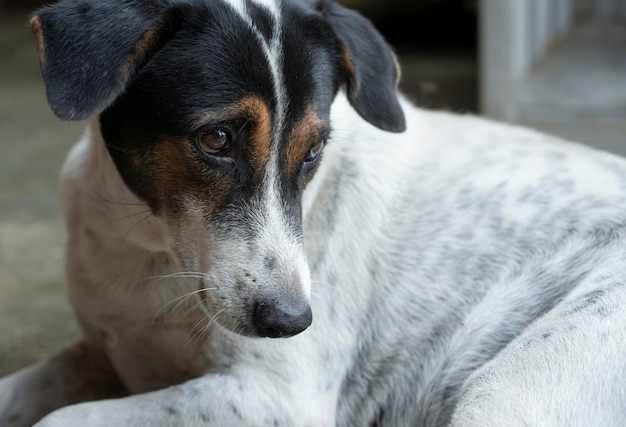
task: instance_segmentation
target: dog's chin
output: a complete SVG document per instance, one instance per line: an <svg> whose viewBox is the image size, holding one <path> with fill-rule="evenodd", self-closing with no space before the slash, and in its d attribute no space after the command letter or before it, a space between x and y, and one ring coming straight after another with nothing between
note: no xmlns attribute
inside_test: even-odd
<svg viewBox="0 0 626 427"><path fill-rule="evenodd" d="M237 324L230 326L231 325L226 325L218 320L213 322L214 328L218 331L225 334L238 337L255 338L259 338L262 336L251 326Z"/></svg>
<svg viewBox="0 0 626 427"><path fill-rule="evenodd" d="M228 319L214 319L211 324L215 331L218 332L235 337L256 338L279 338L283 337L282 334L270 328L261 328L252 324L244 324L240 321L235 321L231 323ZM210 318L215 317L212 313Z"/></svg>
<svg viewBox="0 0 626 427"><path fill-rule="evenodd" d="M257 338L261 336L252 324L248 324L241 320L231 320L230 316L226 314L226 310L215 306L210 297L204 292L199 292L201 306L206 314L208 321L215 330L224 333L231 335L236 335L242 337ZM201 281L200 287L206 288L210 286L205 281Z"/></svg>
<svg viewBox="0 0 626 427"><path fill-rule="evenodd" d="M299 334L308 328L312 322L312 312L308 301L292 306L283 306L258 302L248 310L234 310L233 305L237 306L234 302L225 301L218 296L201 290L215 289L205 280L200 281L199 295L200 303L208 320L207 328L213 328L214 331L225 332L243 337L256 338L287 338ZM227 302L227 304L221 304L217 302Z"/></svg>

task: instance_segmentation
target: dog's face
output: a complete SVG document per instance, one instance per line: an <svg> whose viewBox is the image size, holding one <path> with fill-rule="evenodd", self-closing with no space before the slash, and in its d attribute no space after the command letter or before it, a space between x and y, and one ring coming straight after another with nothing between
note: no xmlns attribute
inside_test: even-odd
<svg viewBox="0 0 626 427"><path fill-rule="evenodd" d="M314 173L331 132L330 106L341 85L346 85L350 101L362 117L384 130L403 131L404 118L396 97L398 70L384 41L363 17L325 0L92 1L66 0L38 12L33 19L50 104L60 118L81 119L99 114L102 134L118 170L130 190L145 201L171 232L172 249L186 270L207 274L202 286L213 288L202 301L221 325L240 334L254 336L291 336L304 330L312 321L309 301L311 281L303 246L301 207L302 192Z"/></svg>

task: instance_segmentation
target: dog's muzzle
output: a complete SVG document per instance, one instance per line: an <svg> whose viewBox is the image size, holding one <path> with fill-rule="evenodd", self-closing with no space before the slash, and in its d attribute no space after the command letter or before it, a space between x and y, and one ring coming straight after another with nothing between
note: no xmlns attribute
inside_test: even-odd
<svg viewBox="0 0 626 427"><path fill-rule="evenodd" d="M305 301L299 301L294 303L258 303L255 308L254 313L254 323L258 334L262 337L278 338L279 337L290 337L298 334L302 332L310 326L312 322L312 312L309 304Z"/></svg>

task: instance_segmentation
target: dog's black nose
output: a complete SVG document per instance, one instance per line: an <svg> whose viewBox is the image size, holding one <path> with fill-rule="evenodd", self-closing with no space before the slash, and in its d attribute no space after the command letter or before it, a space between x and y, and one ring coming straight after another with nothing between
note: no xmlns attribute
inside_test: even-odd
<svg viewBox="0 0 626 427"><path fill-rule="evenodd" d="M312 312L308 303L304 302L305 303L284 305L276 304L267 304L261 303L257 304L254 315L254 319L257 331L260 336L273 338L284 337L290 337L302 332L310 326L312 322Z"/></svg>

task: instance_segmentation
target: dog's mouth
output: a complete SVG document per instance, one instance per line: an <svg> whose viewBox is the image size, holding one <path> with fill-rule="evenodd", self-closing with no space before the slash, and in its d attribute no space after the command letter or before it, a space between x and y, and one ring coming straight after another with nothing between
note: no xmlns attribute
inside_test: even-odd
<svg viewBox="0 0 626 427"><path fill-rule="evenodd" d="M232 310L227 307L219 307L214 300L222 298L211 295L217 288L205 279L200 279L198 286L198 305L204 313L203 325L196 325L196 328L209 328L213 330L217 329L245 337L258 337L256 330L249 324L250 322L241 318L244 316L233 316Z"/></svg>
<svg viewBox="0 0 626 427"><path fill-rule="evenodd" d="M205 280L201 280L198 289L199 304L205 313L208 324L214 328L220 327L235 334L247 337L266 338L288 338L303 332L312 324L312 312L308 302L299 300L294 302L284 301L268 301L257 302L243 314L234 316L231 310L226 307L219 308L211 297L210 290L214 289Z"/></svg>

